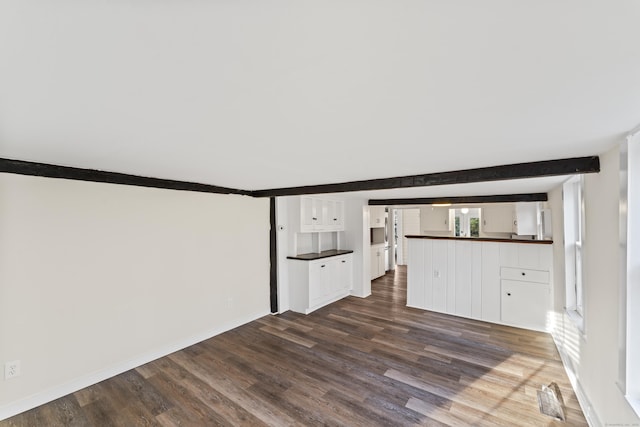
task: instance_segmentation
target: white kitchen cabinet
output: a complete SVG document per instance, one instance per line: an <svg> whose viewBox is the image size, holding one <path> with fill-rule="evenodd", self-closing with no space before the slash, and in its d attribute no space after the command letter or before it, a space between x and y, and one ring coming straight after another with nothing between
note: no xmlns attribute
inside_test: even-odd
<svg viewBox="0 0 640 427"><path fill-rule="evenodd" d="M384 275L385 273L385 250L384 245L375 245L371 247L371 256L370 260L371 270L371 280L373 280Z"/></svg>
<svg viewBox="0 0 640 427"><path fill-rule="evenodd" d="M325 223L329 229L335 231L344 230L344 201L338 200L325 200L324 203L326 207Z"/></svg>
<svg viewBox="0 0 640 427"><path fill-rule="evenodd" d="M407 306L436 311L465 317L538 330L546 330L546 319L550 304L552 280L552 245L537 243L497 242L466 239L409 238Z"/></svg>
<svg viewBox="0 0 640 427"><path fill-rule="evenodd" d="M495 204L484 206L481 210L482 233L512 233L514 225L513 224L514 220L513 207L511 204Z"/></svg>
<svg viewBox="0 0 640 427"><path fill-rule="evenodd" d="M333 200L311 197L300 197L300 232L307 232L339 231L344 230L344 201Z"/></svg>
<svg viewBox="0 0 640 427"><path fill-rule="evenodd" d="M552 267L553 259L552 246L548 244L524 244L500 243L501 307L501 322L515 326L539 330L548 330L547 319L548 313L551 308L551 291L553 271Z"/></svg>
<svg viewBox="0 0 640 427"><path fill-rule="evenodd" d="M547 315L550 305L550 287L546 284L531 282L508 280L503 279L501 283L502 291L501 318L502 322L516 326L533 329L544 330L547 328Z"/></svg>
<svg viewBox="0 0 640 427"><path fill-rule="evenodd" d="M334 282L333 291L336 294L341 294L344 292L350 292L353 288L353 256L351 255L340 256L336 261L337 267L337 280Z"/></svg>
<svg viewBox="0 0 640 427"><path fill-rule="evenodd" d="M451 220L450 209L443 207L426 207L420 208L420 227L421 233L425 234L436 231L441 232L451 231L452 222Z"/></svg>
<svg viewBox="0 0 640 427"><path fill-rule="evenodd" d="M369 206L370 218L370 228L379 227L385 227L385 206Z"/></svg>
<svg viewBox="0 0 640 427"><path fill-rule="evenodd" d="M529 202L515 203L514 210L513 233L519 235L531 235L536 236L538 233L538 227L539 209L537 203Z"/></svg>
<svg viewBox="0 0 640 427"><path fill-rule="evenodd" d="M353 254L346 254L308 261L296 259L289 259L290 291L290 306L292 311L307 314L321 307L336 301L350 294L353 284Z"/></svg>

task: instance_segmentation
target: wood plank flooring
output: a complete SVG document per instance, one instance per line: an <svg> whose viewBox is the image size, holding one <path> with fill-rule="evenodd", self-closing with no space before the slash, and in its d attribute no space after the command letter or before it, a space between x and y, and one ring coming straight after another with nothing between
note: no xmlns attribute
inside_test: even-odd
<svg viewBox="0 0 640 427"><path fill-rule="evenodd" d="M550 335L476 321L406 307L406 269L401 268L373 282L371 297L364 299L349 297L306 316L288 312L282 315L266 317L4 421L0 426L183 426L236 425L373 426L382 425L475 426L587 426ZM535 391L553 381L559 384L566 405L567 423L562 423L539 413Z"/></svg>

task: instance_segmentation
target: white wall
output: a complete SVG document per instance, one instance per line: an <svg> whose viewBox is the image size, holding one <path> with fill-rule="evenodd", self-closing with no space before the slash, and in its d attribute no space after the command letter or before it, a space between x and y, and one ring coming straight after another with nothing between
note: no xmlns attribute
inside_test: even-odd
<svg viewBox="0 0 640 427"><path fill-rule="evenodd" d="M209 194L0 174L0 363L20 359L23 375L9 380L0 379L0 419L4 418L257 318L269 312L269 200L238 196Z"/></svg>
<svg viewBox="0 0 640 427"><path fill-rule="evenodd" d="M619 250L619 152L617 148L600 156L601 173L585 175L585 190L584 194L586 230L584 244L585 268L584 299L585 335L581 334L564 312L565 290L564 265L562 199L562 188L558 187L550 193L549 202L553 212L554 255L555 307L555 326L553 334L566 363L577 381L578 394L582 396L585 414L594 425L605 424L638 425L640 420L633 412L616 383L618 376L618 327L619 301L618 296Z"/></svg>

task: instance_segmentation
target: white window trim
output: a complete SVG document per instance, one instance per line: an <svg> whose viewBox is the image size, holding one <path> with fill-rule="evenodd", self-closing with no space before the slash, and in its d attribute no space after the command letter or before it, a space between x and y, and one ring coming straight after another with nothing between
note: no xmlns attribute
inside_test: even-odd
<svg viewBox="0 0 640 427"><path fill-rule="evenodd" d="M619 374L618 383L631 407L640 417L640 366L636 363L626 361L640 361L640 313L637 309L640 304L640 231L640 164L640 128L634 133L630 134L625 142L620 146L620 256L621 268L620 277Z"/></svg>
<svg viewBox="0 0 640 427"><path fill-rule="evenodd" d="M584 180L582 175L578 175L567 180L563 185L564 238L565 260L565 309L568 316L583 335L585 334L584 302L586 297L584 293L585 285L585 277L584 273L585 257L583 249L585 238Z"/></svg>

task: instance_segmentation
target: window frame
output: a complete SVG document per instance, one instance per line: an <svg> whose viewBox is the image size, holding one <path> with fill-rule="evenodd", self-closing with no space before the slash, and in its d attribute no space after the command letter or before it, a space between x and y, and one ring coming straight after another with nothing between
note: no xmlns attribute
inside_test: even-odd
<svg viewBox="0 0 640 427"><path fill-rule="evenodd" d="M620 148L620 207L619 211L620 221L620 280L619 367L619 373L618 384L635 413L640 416L640 365L626 362L640 359L640 312L636 309L640 304L640 167L640 128L634 133L630 134Z"/></svg>
<svg viewBox="0 0 640 427"><path fill-rule="evenodd" d="M584 272L585 258L584 248L585 244L585 227L584 178L581 174L570 178L563 183L564 240L565 260L565 309L567 314L581 333L585 335L585 314L584 310L585 294L585 276Z"/></svg>

